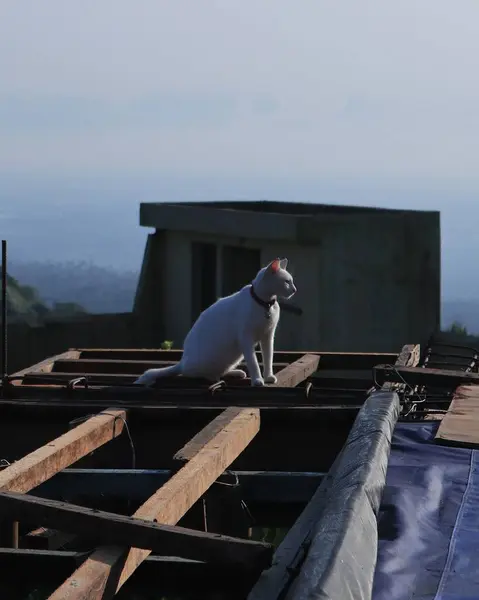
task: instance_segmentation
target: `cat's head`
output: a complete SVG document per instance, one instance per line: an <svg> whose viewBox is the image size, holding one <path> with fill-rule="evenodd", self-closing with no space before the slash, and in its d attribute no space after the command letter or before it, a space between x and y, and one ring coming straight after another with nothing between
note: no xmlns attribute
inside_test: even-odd
<svg viewBox="0 0 479 600"><path fill-rule="evenodd" d="M292 275L286 270L289 259L283 258L284 259L276 258L263 269L263 274L262 279L266 289L272 295L283 298L288 299L292 297L296 293L297 289L294 284Z"/></svg>

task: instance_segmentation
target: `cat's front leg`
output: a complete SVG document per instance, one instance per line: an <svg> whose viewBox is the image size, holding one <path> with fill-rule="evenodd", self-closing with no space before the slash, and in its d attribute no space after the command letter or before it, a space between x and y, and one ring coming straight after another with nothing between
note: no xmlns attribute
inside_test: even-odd
<svg viewBox="0 0 479 600"><path fill-rule="evenodd" d="M242 350L243 355L246 363L252 386L264 386L264 381L262 377L256 355L255 348L255 342L251 339L247 337L244 337L241 342Z"/></svg>
<svg viewBox="0 0 479 600"><path fill-rule="evenodd" d="M274 331L267 333L260 341L263 360L264 370L263 374L264 376L264 381L267 383L276 383L277 379L273 372L273 365L274 343Z"/></svg>

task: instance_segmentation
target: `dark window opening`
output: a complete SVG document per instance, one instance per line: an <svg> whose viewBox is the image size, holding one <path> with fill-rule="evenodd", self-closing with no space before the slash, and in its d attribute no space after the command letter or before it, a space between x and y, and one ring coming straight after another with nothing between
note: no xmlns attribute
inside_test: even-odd
<svg viewBox="0 0 479 600"><path fill-rule="evenodd" d="M237 291L252 281L261 267L261 253L259 249L254 249L230 246L224 246L222 253L222 296L227 296Z"/></svg>
<svg viewBox="0 0 479 600"><path fill-rule="evenodd" d="M192 322L194 322L202 311L215 302L217 298L216 286L217 268L217 249L215 244L193 242L191 246L192 256Z"/></svg>

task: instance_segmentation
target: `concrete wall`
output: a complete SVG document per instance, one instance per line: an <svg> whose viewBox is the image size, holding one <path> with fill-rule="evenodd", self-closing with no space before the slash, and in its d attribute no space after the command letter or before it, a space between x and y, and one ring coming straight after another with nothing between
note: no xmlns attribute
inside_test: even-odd
<svg viewBox="0 0 479 600"><path fill-rule="evenodd" d="M192 231L193 224L189 222L188 231L177 230L181 223L172 230L160 230L149 236L135 309L139 319L156 338L170 339L180 348L191 325L191 241L241 246L261 249L261 263L265 264L277 256L287 256L298 288L294 301L305 313L300 317L283 312L278 330L277 348L295 350L366 351L394 351L404 343L423 343L440 324L440 228L439 213L403 211L375 211L367 213L328 214L303 218L293 227L297 239L289 240L270 235L266 213L257 215L265 229L262 237L255 227L253 236L217 235ZM194 210L198 230L202 229L201 212L200 208ZM234 221L236 211L228 210L229 218ZM285 233L290 233L286 223L280 221ZM207 209L209 227L213 209Z"/></svg>
<svg viewBox="0 0 479 600"><path fill-rule="evenodd" d="M317 297L319 281L316 276L311 277L310 272L317 273L319 266L318 254L314 248L300 247L294 244L267 242L261 243L257 240L233 237L193 234L183 232L159 231L148 236L145 254L145 265L142 271L134 310L142 324L142 329L146 329L164 339L174 340L174 347L182 347L184 338L191 326L191 255L190 246L192 241L207 243L224 244L261 249L261 264L265 264L279 255L288 257L290 268L294 276L302 282L294 302L303 308L305 314L301 317L283 312L277 340L278 349L292 349L311 346L317 343L318 313L310 299Z"/></svg>
<svg viewBox="0 0 479 600"><path fill-rule="evenodd" d="M318 299L320 340L318 348L334 351L388 351L405 343L423 343L440 324L440 233L438 216L412 213L403 213L399 215L356 216L338 218L335 223L328 221L321 229L320 267L318 273L321 293Z"/></svg>

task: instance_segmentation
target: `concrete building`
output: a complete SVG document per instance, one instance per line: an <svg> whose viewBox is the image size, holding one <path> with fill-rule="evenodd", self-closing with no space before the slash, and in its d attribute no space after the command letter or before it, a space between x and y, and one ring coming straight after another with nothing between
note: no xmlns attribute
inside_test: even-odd
<svg viewBox="0 0 479 600"><path fill-rule="evenodd" d="M278 329L276 349L347 351L394 351L404 343L425 341L440 323L440 212L412 211L329 205L261 201L257 202L145 203L140 205L140 225L155 229L148 235L134 309L153 346L165 339L174 340L174 347L182 347L184 337L200 312L219 297L230 293L249 283L261 266L278 256L288 258L298 291L292 301L304 311L301 316L283 311Z"/></svg>

